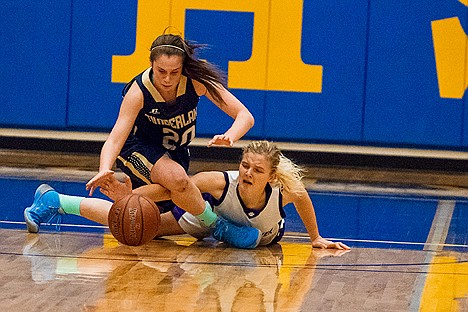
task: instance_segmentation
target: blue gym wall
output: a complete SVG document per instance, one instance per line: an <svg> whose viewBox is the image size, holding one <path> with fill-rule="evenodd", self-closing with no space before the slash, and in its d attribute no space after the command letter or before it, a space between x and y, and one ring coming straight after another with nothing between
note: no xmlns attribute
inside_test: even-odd
<svg viewBox="0 0 468 312"><path fill-rule="evenodd" d="M468 0L303 0L291 0L302 7L300 57L305 64L320 64L323 68L321 92L286 91L257 88L231 88L232 92L250 109L256 118L256 124L246 138L264 138L273 140L315 143L330 143L465 150L468 145L468 113L465 108L466 97L444 97L440 94L431 22L456 17L467 34ZM131 55L135 49L139 0L93 1L78 0L48 1L6 0L0 4L2 15L0 22L0 80L2 84L0 127L93 131L109 131L117 117L123 84L112 82L113 55ZM211 48L202 52L201 57L213 62L228 72L228 63L245 61L251 58L255 12L236 10L186 8L184 34L187 39L209 44ZM225 131L232 121L203 97L199 107L197 136L206 137ZM171 7L184 0L150 0L159 5L163 1ZM273 7L281 0L263 0ZM154 38L162 33L162 29L154 29ZM283 12L286 24L290 13ZM270 65L265 75L276 69ZM137 75L142 68L131 68ZM467 84L464 68L463 87ZM288 81L293 76L285 75L283 80ZM459 66L466 67L466 57ZM461 45L466 46L466 34Z"/></svg>

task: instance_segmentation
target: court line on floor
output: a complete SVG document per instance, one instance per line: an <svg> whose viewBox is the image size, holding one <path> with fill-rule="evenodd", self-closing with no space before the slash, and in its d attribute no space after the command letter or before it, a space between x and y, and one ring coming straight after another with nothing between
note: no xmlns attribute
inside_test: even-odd
<svg viewBox="0 0 468 312"><path fill-rule="evenodd" d="M377 240L360 239L342 238L325 238L333 241L352 242L366 243L373 244L377 243L381 244L398 245L411 245L428 246L433 245L433 246L442 248L445 247L455 247L468 248L468 245L460 244L431 243L425 242L426 243L417 242L399 241ZM71 227L69 228L83 228L98 229L102 229L106 230L109 227L102 225L93 225L71 224L66 224L62 223L61 226L63 228ZM306 242L311 241L307 234L301 235L296 234L298 233L291 234L285 233L284 238L287 239L302 240ZM0 220L0 224L5 224L26 226L25 222ZM53 224L47 226L54 226Z"/></svg>
<svg viewBox="0 0 468 312"><path fill-rule="evenodd" d="M59 226L64 227L83 228L102 229L108 229L108 227L103 225L92 225L72 224L65 224L63 223ZM17 221L12 221L0 220L0 224L20 225L26 227L26 223L25 222ZM51 224L42 224L42 226L55 226L54 222ZM66 232L64 231L56 231L59 232ZM20 228L16 228L14 229L18 229Z"/></svg>
<svg viewBox="0 0 468 312"><path fill-rule="evenodd" d="M425 244L423 250L428 251L434 251L426 253L425 260L426 263L432 263L436 251L442 251L447 237L456 203L455 201L442 200L439 203L436 210L430 231ZM410 311L418 311L421 305L421 300L426 283L427 272L422 272L417 277L414 283L412 297L410 303Z"/></svg>
<svg viewBox="0 0 468 312"><path fill-rule="evenodd" d="M429 243L401 241L376 240L362 239L340 238L327 237L326 239L334 241L351 242L367 243L372 244L376 243L394 245L417 245L421 246L432 245L440 245L440 247L455 247L468 248L468 245L461 244ZM291 234L285 233L284 238L289 239L299 240L310 241L310 239L307 234L301 235L296 234L298 233Z"/></svg>

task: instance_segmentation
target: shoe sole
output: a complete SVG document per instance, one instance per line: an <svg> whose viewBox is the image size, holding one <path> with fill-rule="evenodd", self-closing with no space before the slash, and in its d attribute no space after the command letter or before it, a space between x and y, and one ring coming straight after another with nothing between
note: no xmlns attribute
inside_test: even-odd
<svg viewBox="0 0 468 312"><path fill-rule="evenodd" d="M52 187L46 184L42 184L36 189L34 198L35 198L33 203L32 206L28 207L24 210L24 217L26 224L28 232L33 233L38 233L39 229L39 225L37 225L34 221L29 219L27 213L40 199L45 193L49 191L54 190Z"/></svg>
<svg viewBox="0 0 468 312"><path fill-rule="evenodd" d="M35 195L35 199L36 197L38 201L45 193L49 191L54 190L50 185L46 184L41 184L36 190ZM39 195L39 197L36 196Z"/></svg>
<svg viewBox="0 0 468 312"><path fill-rule="evenodd" d="M29 207L24 210L24 218L26 223L27 229L29 233L38 233L39 229L39 227L34 221L30 220L27 214L28 210L32 207Z"/></svg>

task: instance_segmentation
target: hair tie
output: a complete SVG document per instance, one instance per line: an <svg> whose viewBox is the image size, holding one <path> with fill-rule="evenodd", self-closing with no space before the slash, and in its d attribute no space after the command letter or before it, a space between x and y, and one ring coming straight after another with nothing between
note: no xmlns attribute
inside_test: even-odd
<svg viewBox="0 0 468 312"><path fill-rule="evenodd" d="M185 53L185 50L177 46L173 45L163 44L164 45L159 45L152 48L151 47L151 51L157 48L162 47L169 47L177 49Z"/></svg>

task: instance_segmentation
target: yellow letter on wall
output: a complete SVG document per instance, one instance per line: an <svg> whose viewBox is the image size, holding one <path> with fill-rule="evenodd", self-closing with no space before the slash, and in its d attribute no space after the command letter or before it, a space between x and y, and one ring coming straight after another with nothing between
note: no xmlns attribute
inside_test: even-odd
<svg viewBox="0 0 468 312"><path fill-rule="evenodd" d="M130 55L126 56L114 55L112 58L112 82L121 83L126 83L139 73L150 66L149 56L151 44L157 36L162 34L165 29L170 25L170 0L159 0L155 1L147 0L139 0L137 10L136 33L135 51Z"/></svg>
<svg viewBox="0 0 468 312"><path fill-rule="evenodd" d="M322 80L323 70L322 66L306 64L302 61L301 54L303 7L303 0L272 0L270 24L268 56L268 73L267 90L278 90L321 93L322 89Z"/></svg>
<svg viewBox="0 0 468 312"><path fill-rule="evenodd" d="M461 99L467 87L468 78L467 63L468 58L467 51L467 38L458 18L454 17L432 22L432 28L434 49L440 96L442 98L450 98Z"/></svg>
<svg viewBox="0 0 468 312"><path fill-rule="evenodd" d="M219 0L215 1L209 0L138 0L138 7L135 52L129 56L113 56L112 82L127 82L136 74L148 66L149 47L152 41L168 26L173 26L181 31L185 30L185 13L187 9L244 12L254 12L254 19L251 57L243 62L230 61L228 65L228 84L230 88L321 93L322 87L322 66L306 64L301 59L303 0L291 0L287 1L279 0Z"/></svg>

